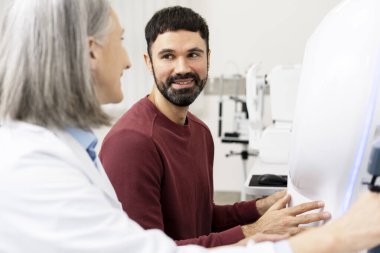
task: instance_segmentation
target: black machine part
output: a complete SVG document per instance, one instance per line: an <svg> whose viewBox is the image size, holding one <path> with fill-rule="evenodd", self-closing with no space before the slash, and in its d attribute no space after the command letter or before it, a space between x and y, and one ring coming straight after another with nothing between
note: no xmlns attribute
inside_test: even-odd
<svg viewBox="0 0 380 253"><path fill-rule="evenodd" d="M261 186L280 187L286 187L287 185L287 176L285 175L264 174L263 174L259 175L252 175L249 185L250 186L254 186L256 187Z"/></svg>
<svg viewBox="0 0 380 253"><path fill-rule="evenodd" d="M380 140L379 140L375 142L372 148L370 159L368 167L368 173L369 173L374 176L380 176Z"/></svg>
<svg viewBox="0 0 380 253"><path fill-rule="evenodd" d="M372 147L370 158L367 170L370 175L371 173L372 177L371 182L367 183L370 191L378 192L379 194L380 190L380 186L376 185L376 180L379 175L380 177L380 139L379 139L374 142L374 143ZM369 250L368 249L368 253L380 253L380 245L376 247Z"/></svg>
<svg viewBox="0 0 380 253"><path fill-rule="evenodd" d="M376 185L376 180L379 175L380 177L380 139L376 141L375 141L372 147L368 166L367 170L370 175L372 175L372 177L371 182L365 184L368 184L369 190L376 192L380 192L380 186Z"/></svg>

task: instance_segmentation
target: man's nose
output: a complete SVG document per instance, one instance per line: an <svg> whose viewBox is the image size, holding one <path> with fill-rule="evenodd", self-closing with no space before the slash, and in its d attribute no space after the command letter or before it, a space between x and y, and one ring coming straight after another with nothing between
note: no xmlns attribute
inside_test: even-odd
<svg viewBox="0 0 380 253"><path fill-rule="evenodd" d="M190 72L190 68L188 63L186 59L181 57L182 58L178 58L176 62L175 71L178 74L182 74Z"/></svg>

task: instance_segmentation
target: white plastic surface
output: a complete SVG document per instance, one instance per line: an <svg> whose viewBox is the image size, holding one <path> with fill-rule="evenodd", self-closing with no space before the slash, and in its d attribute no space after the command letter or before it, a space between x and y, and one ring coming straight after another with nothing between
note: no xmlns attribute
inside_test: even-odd
<svg viewBox="0 0 380 253"><path fill-rule="evenodd" d="M279 65L272 69L272 70L269 74L267 79L270 85L270 101L271 105L272 119L277 122L282 121L288 122L292 122L294 117L295 107L298 90L300 75L301 65Z"/></svg>
<svg viewBox="0 0 380 253"><path fill-rule="evenodd" d="M289 191L292 196L292 206L307 200L323 200L327 203L325 209L333 213L333 218L338 217L347 210L360 188L361 177L365 174L372 141L374 137L376 126L380 124L379 96L380 76L380 0L350 0L344 1L330 12L325 18L308 41L304 58L294 120L289 162L291 180L287 182Z"/></svg>
<svg viewBox="0 0 380 253"><path fill-rule="evenodd" d="M259 66L258 64L253 64L255 65L251 66L246 75L246 99L247 109L249 117L249 149L258 149L257 145L262 133L263 127L263 89L259 87L265 85L259 81L257 77L257 70Z"/></svg>
<svg viewBox="0 0 380 253"><path fill-rule="evenodd" d="M299 83L300 65L279 65L274 68L268 76L270 91L273 124L262 130L262 116L260 113L262 110L262 100L263 94L257 76L256 78L257 64L249 70L247 77L247 101L249 112L251 125L250 134L250 148L258 150L259 154L256 158L245 183L245 190L247 194L251 194L257 196L269 195L283 188L258 186L254 187L248 185L252 175L269 174L273 174L286 175L288 171L288 163L290 144L291 132L298 87ZM252 115L250 112L257 113Z"/></svg>

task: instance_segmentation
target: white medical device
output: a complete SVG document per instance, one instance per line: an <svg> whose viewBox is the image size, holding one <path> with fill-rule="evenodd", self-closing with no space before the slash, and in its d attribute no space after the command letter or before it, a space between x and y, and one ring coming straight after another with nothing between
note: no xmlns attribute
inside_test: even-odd
<svg viewBox="0 0 380 253"><path fill-rule="evenodd" d="M245 183L245 193L258 196L264 196L269 195L286 187L286 176L288 173L288 163L292 126L300 74L300 65L281 65L274 67L265 80L257 76L257 65L253 65L249 70L246 77L247 107L249 115L250 126L249 143L250 149L256 150L259 154L254 158L254 162ZM269 84L270 94L270 101L273 124L263 128L263 92L265 83Z"/></svg>
<svg viewBox="0 0 380 253"><path fill-rule="evenodd" d="M303 62L293 125L293 131L290 150L289 167L288 191L292 197L291 205L313 200L322 200L326 202L325 210L331 211L333 219L343 214L349 207L356 195L362 189L362 180L364 176L368 175L366 171L372 144L379 137L380 115L380 0L347 0L342 2L328 14L317 28L307 43Z"/></svg>

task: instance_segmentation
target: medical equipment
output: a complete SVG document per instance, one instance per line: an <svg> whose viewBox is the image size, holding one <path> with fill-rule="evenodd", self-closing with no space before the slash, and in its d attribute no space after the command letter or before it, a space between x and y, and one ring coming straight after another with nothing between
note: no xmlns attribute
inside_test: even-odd
<svg viewBox="0 0 380 253"><path fill-rule="evenodd" d="M285 180L288 173L288 159L293 116L295 108L300 72L300 65L281 65L274 67L270 73L264 78L257 75L257 71L258 65L253 65L249 70L246 77L247 105L249 116L250 127L249 142L250 149L257 150L258 156L255 158L253 166L245 183L245 193L257 196L267 196L286 187L284 183L276 185L271 184L265 185L259 183L259 178L264 174L274 174L278 176L278 181ZM263 119L263 108L264 88L269 86L270 94L270 102L272 114L272 124L264 128Z"/></svg>
<svg viewBox="0 0 380 253"><path fill-rule="evenodd" d="M380 175L380 139L378 139L373 143L367 171L372 176L371 181L367 182L364 182L365 185L368 185L369 190L379 193L380 193L380 186L376 184L376 180ZM368 251L368 253L380 253L380 245Z"/></svg>
<svg viewBox="0 0 380 253"><path fill-rule="evenodd" d="M347 0L342 2L328 14L315 31L309 40L305 52L293 125L293 130L290 151L288 192L292 195L291 206L304 202L314 200L323 200L325 204L325 209L332 213L333 220L346 212L352 201L362 189L361 179L368 176L366 169L373 140L379 138L380 112L380 44L380 0Z"/></svg>
<svg viewBox="0 0 380 253"><path fill-rule="evenodd" d="M226 154L226 157L236 156L240 156L242 161L243 182L245 182L247 175L247 161L249 156L253 156L257 155L257 152L248 150L248 135L249 131L248 126L248 112L245 99L239 95L238 88L239 87L238 83L243 80L242 76L236 74L230 79L235 81L235 95L228 98L230 100L234 102L233 123L232 131L223 131L223 105L225 100L223 99L224 81L223 75L221 79L222 81L219 103L219 110L218 114L219 118L218 123L218 137L220 137L222 143L235 143L243 145L241 151L235 151L231 150L230 152ZM240 198L242 201L246 200L246 195L243 187Z"/></svg>
<svg viewBox="0 0 380 253"><path fill-rule="evenodd" d="M380 192L380 186L376 185L376 180L380 175L380 139L377 139L372 146L372 149L370 157L367 172L372 176L371 181L363 183L368 186L369 190L376 192Z"/></svg>

